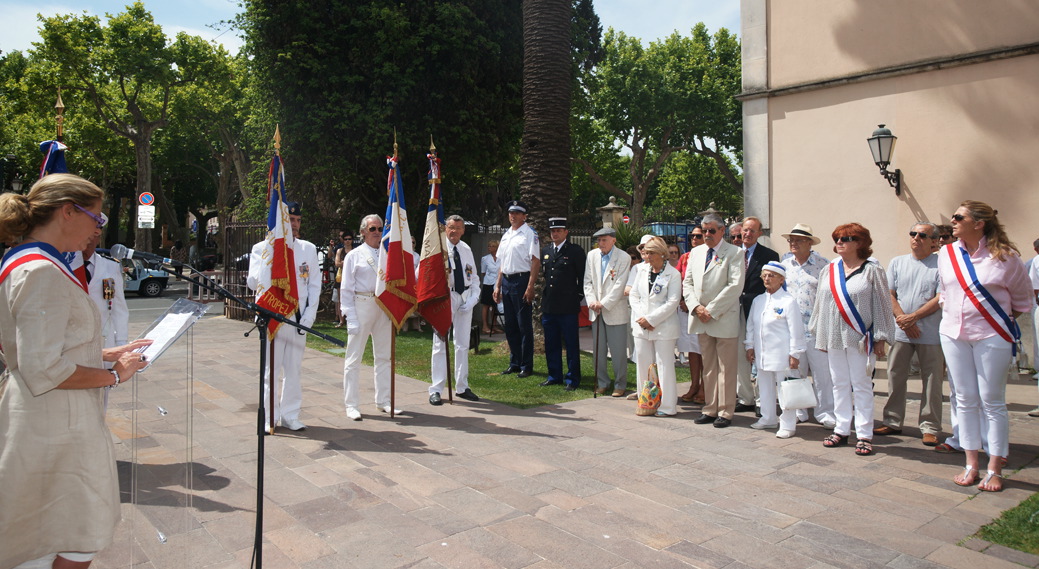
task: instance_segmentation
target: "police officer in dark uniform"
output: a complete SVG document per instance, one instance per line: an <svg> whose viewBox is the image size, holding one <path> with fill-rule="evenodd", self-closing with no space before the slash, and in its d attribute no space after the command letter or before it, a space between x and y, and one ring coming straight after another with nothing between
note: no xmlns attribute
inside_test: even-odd
<svg viewBox="0 0 1039 569"><path fill-rule="evenodd" d="M578 320L583 291L586 255L582 247L567 241L566 218L554 217L548 219L552 244L541 249L541 263L544 273L545 283L542 296L542 323L544 330L545 347L548 378L539 385L544 386L566 383L566 391L573 391L579 386L581 376L579 355ZM562 350L565 343L567 354L567 373L563 376L562 363Z"/></svg>

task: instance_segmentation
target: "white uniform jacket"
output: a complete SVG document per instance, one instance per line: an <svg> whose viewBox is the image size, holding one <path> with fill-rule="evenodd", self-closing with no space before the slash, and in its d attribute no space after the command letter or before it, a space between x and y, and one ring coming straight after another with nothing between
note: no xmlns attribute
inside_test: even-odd
<svg viewBox="0 0 1039 569"><path fill-rule="evenodd" d="M709 248L706 244L695 247L690 254L683 287L686 304L689 310L688 333L704 333L716 338L736 338L739 334L739 298L742 293L744 284L744 255L742 250L729 243L722 241L717 245L712 262L704 269ZM704 306L713 317L706 324L694 315L694 309L698 306Z"/></svg>
<svg viewBox="0 0 1039 569"><path fill-rule="evenodd" d="M95 252L89 260L91 271L91 279L88 285L88 293L99 309L102 324L101 329L105 348L123 345L127 343L129 314L124 294L124 275L121 264L115 261L101 257ZM105 300L106 289L108 289L111 300Z"/></svg>
<svg viewBox="0 0 1039 569"><path fill-rule="evenodd" d="M754 349L756 368L765 371L782 371L790 369L789 356L802 360L806 349L806 342L803 323L796 299L788 292L781 288L773 294L766 292L753 300L747 322L747 333L744 343L746 350Z"/></svg>
<svg viewBox="0 0 1039 569"><path fill-rule="evenodd" d="M630 320L634 337L649 340L660 340L677 339L679 334L678 316L677 312L682 293L682 280L677 270L667 263L652 285L649 284L650 263L642 263L637 266L637 271L629 297L631 312ZM653 330L644 329L636 323L638 319L644 317L653 326Z"/></svg>
<svg viewBox="0 0 1039 569"><path fill-rule="evenodd" d="M321 273L317 255L316 247L308 241L300 239L295 239L293 245L293 251L296 273L297 294L299 295L299 305L297 322L306 327L311 327L315 321L320 302L321 284ZM260 272L264 266L262 255L266 241L262 241L254 245L251 252L247 286L255 291L259 284Z"/></svg>
<svg viewBox="0 0 1039 569"><path fill-rule="evenodd" d="M629 323L630 312L629 303L625 301L623 292L628 280L631 267L630 256L615 246L611 251L604 280L601 264L602 252L597 248L592 250L587 256L584 280L584 293L586 303L600 302L604 305L601 314L605 325L617 325ZM589 309L588 314L590 321L595 321L600 315Z"/></svg>
<svg viewBox="0 0 1039 569"><path fill-rule="evenodd" d="M451 290L452 311L463 310L471 310L479 302L480 290L480 280L474 256L470 246L463 241L459 241L457 245L452 245L448 241L449 272L447 278L448 285ZM461 296L454 291L454 277L455 263L453 251L456 246L460 257L465 288Z"/></svg>

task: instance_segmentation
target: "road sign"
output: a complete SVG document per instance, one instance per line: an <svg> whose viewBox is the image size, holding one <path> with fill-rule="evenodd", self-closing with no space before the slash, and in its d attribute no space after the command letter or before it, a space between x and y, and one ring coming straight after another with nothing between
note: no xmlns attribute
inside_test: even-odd
<svg viewBox="0 0 1039 569"><path fill-rule="evenodd" d="M628 215L624 215L623 218L623 222L626 224L630 222L630 219Z"/></svg>
<svg viewBox="0 0 1039 569"><path fill-rule="evenodd" d="M137 209L138 216L138 220L150 221L154 221L156 214L156 209L154 205L140 205Z"/></svg>
<svg viewBox="0 0 1039 569"><path fill-rule="evenodd" d="M139 196L139 203L144 206L149 206L154 204L155 199L153 194L149 192L142 192Z"/></svg>

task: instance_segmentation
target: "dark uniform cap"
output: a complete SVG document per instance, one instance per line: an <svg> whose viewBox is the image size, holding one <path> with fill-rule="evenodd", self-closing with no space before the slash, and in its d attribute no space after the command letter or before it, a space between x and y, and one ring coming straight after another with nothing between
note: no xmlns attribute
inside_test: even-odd
<svg viewBox="0 0 1039 569"><path fill-rule="evenodd" d="M301 205L297 202L290 202L286 201L285 204L288 210L289 215L301 216Z"/></svg>
<svg viewBox="0 0 1039 569"><path fill-rule="evenodd" d="M549 225L549 229L567 229L566 218L562 217L552 217L548 219Z"/></svg>
<svg viewBox="0 0 1039 569"><path fill-rule="evenodd" d="M610 227L604 227L594 233L592 236L596 238L604 236L616 236L616 230Z"/></svg>
<svg viewBox="0 0 1039 569"><path fill-rule="evenodd" d="M513 200L507 203L507 212L519 212L525 214L529 211L528 210L527 206L524 202L517 200Z"/></svg>

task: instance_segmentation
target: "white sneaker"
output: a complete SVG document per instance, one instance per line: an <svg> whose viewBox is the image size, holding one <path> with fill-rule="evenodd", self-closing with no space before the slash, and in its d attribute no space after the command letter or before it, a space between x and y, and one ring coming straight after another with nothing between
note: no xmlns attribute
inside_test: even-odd
<svg viewBox="0 0 1039 569"><path fill-rule="evenodd" d="M777 424L772 424L764 423L759 420L752 424L750 427L757 430L761 430L775 428L779 425Z"/></svg>
<svg viewBox="0 0 1039 569"><path fill-rule="evenodd" d="M391 410L391 409L390 405L386 405L384 406L380 406L380 410L381 412L389 414ZM403 412L399 409L393 409L393 415L397 415Z"/></svg>
<svg viewBox="0 0 1039 569"><path fill-rule="evenodd" d="M821 425L825 428L828 429L834 429L836 426L836 421L831 419L829 420L822 421Z"/></svg>
<svg viewBox="0 0 1039 569"><path fill-rule="evenodd" d="M1028 416L1033 417L1039 417L1039 407L1036 407L1036 408L1028 412Z"/></svg>
<svg viewBox="0 0 1039 569"><path fill-rule="evenodd" d="M776 434L776 438L786 439L790 438L795 434L794 430L779 429Z"/></svg>
<svg viewBox="0 0 1039 569"><path fill-rule="evenodd" d="M358 409L353 407L348 407L346 410L346 414L347 418L352 419L350 420L358 421L362 419L362 415Z"/></svg>
<svg viewBox="0 0 1039 569"><path fill-rule="evenodd" d="M306 429L306 425L298 419L282 418L281 425L286 428L293 431L301 431Z"/></svg>

